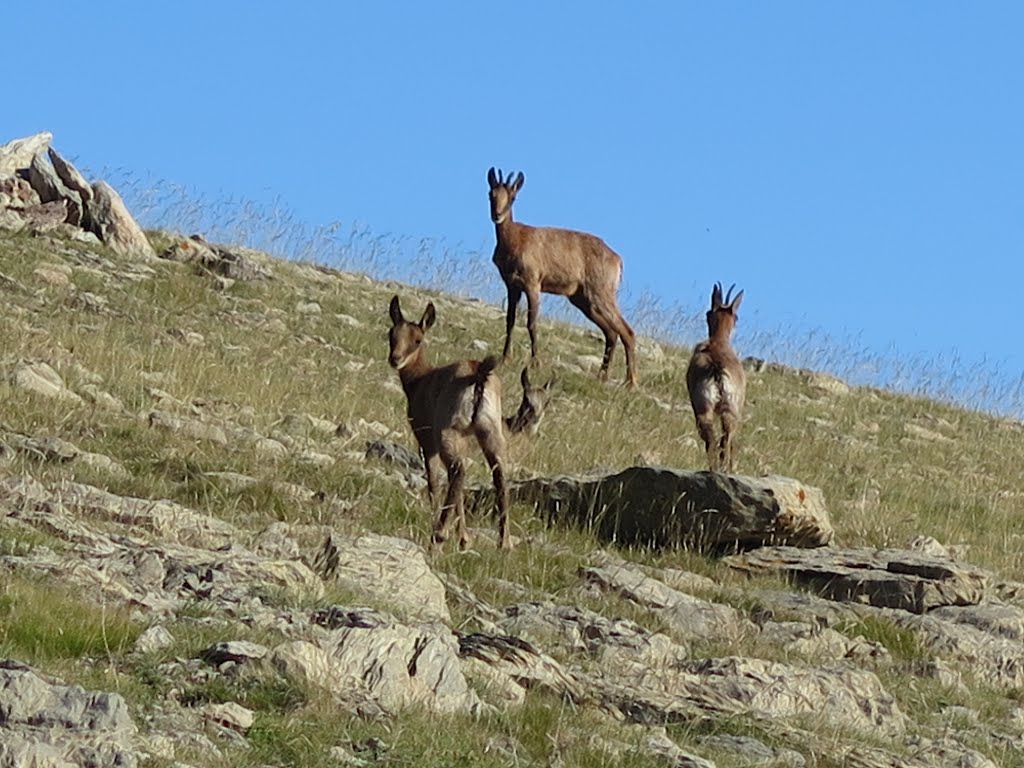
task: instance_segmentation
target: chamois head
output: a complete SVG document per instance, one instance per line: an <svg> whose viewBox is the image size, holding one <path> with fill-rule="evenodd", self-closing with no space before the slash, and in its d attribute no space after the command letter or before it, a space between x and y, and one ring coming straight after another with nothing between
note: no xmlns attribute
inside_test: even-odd
<svg viewBox="0 0 1024 768"><path fill-rule="evenodd" d="M507 219L518 191L522 188L525 180L524 174L520 171L513 179L513 174L509 173L507 177L503 178L502 172L492 167L488 172L488 181L490 189L489 195L491 218L494 223L501 224Z"/></svg>
<svg viewBox="0 0 1024 768"><path fill-rule="evenodd" d="M525 432L532 435L536 434L551 396L551 392L556 382L553 377L545 385L535 386L531 384L529 378L528 367L524 367L521 374L521 382L523 389L523 398L518 410L514 416L506 417L505 421L510 433Z"/></svg>
<svg viewBox="0 0 1024 768"><path fill-rule="evenodd" d="M711 308L706 315L710 338L722 337L729 338L736 324L738 317L737 312L743 297L743 289L733 298L732 294L735 284L730 287L724 300L721 283L716 283L712 291Z"/></svg>
<svg viewBox="0 0 1024 768"><path fill-rule="evenodd" d="M399 298L396 294L391 301L389 310L392 324L389 334L390 351L389 358L389 364L397 370L401 370L412 361L422 352L426 332L434 323L436 319L436 311L432 302L428 304L421 319L418 323L408 321L404 318L400 305Z"/></svg>

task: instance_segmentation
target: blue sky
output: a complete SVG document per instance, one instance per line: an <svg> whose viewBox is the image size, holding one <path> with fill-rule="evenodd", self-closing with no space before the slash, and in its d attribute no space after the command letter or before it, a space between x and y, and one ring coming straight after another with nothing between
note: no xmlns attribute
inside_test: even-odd
<svg viewBox="0 0 1024 768"><path fill-rule="evenodd" d="M299 3L185 2L15 3L4 12L9 40L1 141L48 129L56 147L89 169L109 168L187 186L204 200L245 199L286 206L303 222L360 221L377 233L442 239L468 251L491 251L494 234L487 213L485 173L491 165L527 174L514 214L523 222L588 230L601 236L624 257L624 289L631 295L650 293L691 315L704 311L713 282L738 283L746 292L736 343L742 353L774 352L785 337L792 357L839 338L861 357L926 359L966 389L976 375L1017 382L1024 370L1020 260L1024 252L1024 44L1024 5L1017 3L890 2L634 3L605 7L595 3ZM564 299L545 297L548 310Z"/></svg>

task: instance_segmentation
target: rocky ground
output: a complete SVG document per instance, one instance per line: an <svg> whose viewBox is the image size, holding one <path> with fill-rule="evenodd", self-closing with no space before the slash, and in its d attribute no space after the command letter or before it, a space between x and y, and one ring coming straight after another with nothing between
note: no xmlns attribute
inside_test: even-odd
<svg viewBox="0 0 1024 768"><path fill-rule="evenodd" d="M0 451L0 653L0 766L497 764L502 765L847 766L1024 766L1024 709L1018 703L1024 676L1022 587L927 535L886 548L837 538L825 495L815 485L777 475L725 477L622 461L617 468L546 476L523 468L532 444L565 439L555 415L517 451L518 560L494 553L492 525L479 521L476 551L463 555L424 551L427 510L393 375L384 365L382 327L372 328L391 288L333 270L280 262L259 253L107 222L109 210L128 212L38 138L0 152L0 287L5 325ZM55 593L87 607L103 637L90 651L47 654L13 630ZM484 734L456 759L422 755L395 734L404 720ZM290 718L335 722L335 728L295 759L269 741L274 725ZM580 393L592 378L584 351L560 361L563 395L551 408L577 414L591 406ZM533 742L515 711L568 710L566 723ZM442 318L460 311L500 326L498 310L438 297ZM329 357L338 399L321 401L313 367ZM651 379L673 368L649 340L641 347ZM284 392L303 388L320 410L292 408ZM655 391L640 395L654 414L672 413ZM245 390L270 365L291 373ZM323 319L367 338L328 335ZM159 303L161 327L149 328L146 311ZM280 290L280 307L259 291ZM285 347L301 354L271 363ZM582 351L592 340L573 331Z"/></svg>

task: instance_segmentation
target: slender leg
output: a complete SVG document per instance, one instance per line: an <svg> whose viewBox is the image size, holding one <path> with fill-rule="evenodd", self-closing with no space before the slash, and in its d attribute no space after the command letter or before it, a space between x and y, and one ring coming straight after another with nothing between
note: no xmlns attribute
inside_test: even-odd
<svg viewBox="0 0 1024 768"><path fill-rule="evenodd" d="M449 462L448 457L445 457L448 471L448 487L445 500L441 508L432 537L432 544L439 548L448 539L448 529L450 525L449 517L454 510L457 518L460 512L458 508L458 500L462 487L462 478L464 474L464 468L462 462L457 458Z"/></svg>
<svg viewBox="0 0 1024 768"><path fill-rule="evenodd" d="M507 360L509 354L511 342L511 334L515 324L518 305L522 295L521 289L512 286L508 286L508 296L506 320L506 336L503 353L503 359Z"/></svg>
<svg viewBox="0 0 1024 768"><path fill-rule="evenodd" d="M714 417L713 412L709 411L704 413L696 414L696 420L697 428L701 438L704 443L709 465L710 471L717 472L719 468L718 454L714 432Z"/></svg>
<svg viewBox="0 0 1024 768"><path fill-rule="evenodd" d="M720 443L719 452L720 461L725 471L731 473L735 470L735 446L734 439L739 427L739 419L730 411L725 411L721 413L721 417L723 432Z"/></svg>
<svg viewBox="0 0 1024 768"><path fill-rule="evenodd" d="M483 432L478 430L477 437L491 471L496 497L496 509L498 516L498 548L505 551L509 551L513 549L508 521L508 491L505 480L502 458L504 451L504 437L499 428L497 431Z"/></svg>
<svg viewBox="0 0 1024 768"><path fill-rule="evenodd" d="M611 361L617 339L617 334L612 325L604 315L597 311L590 299L582 294L577 294L569 298L570 302L584 313L589 320L599 327L605 338L605 349L599 376L602 380L606 378Z"/></svg>
<svg viewBox="0 0 1024 768"><path fill-rule="evenodd" d="M440 479L444 468L439 455L435 453L429 456L424 452L424 457L425 471L429 498L432 510L436 510L440 500L438 494L440 483Z"/></svg>
<svg viewBox="0 0 1024 768"><path fill-rule="evenodd" d="M531 362L535 362L537 358L536 324L539 312L540 298L540 293L539 288L532 287L527 289L526 293L527 295L528 311L527 323L531 347Z"/></svg>
<svg viewBox="0 0 1024 768"><path fill-rule="evenodd" d="M626 358L627 372L627 385L631 388L636 388L638 384L635 356L635 344L636 338L635 333L618 309L615 310L615 327L623 343Z"/></svg>

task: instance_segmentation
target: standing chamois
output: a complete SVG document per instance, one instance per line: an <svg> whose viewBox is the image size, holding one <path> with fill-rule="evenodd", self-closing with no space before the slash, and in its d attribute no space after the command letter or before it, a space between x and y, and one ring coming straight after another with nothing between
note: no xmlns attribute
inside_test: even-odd
<svg viewBox="0 0 1024 768"><path fill-rule="evenodd" d="M711 471L733 472L735 463L735 446L733 441L740 424L745 397L746 381L742 365L731 344L731 336L737 321L737 312L743 296L742 290L732 299L733 284L723 301L721 283L716 283L712 292L711 307L706 316L710 337L695 347L687 369L686 380L690 399L699 433L704 442ZM715 445L715 426L716 416L720 419L722 435Z"/></svg>
<svg viewBox="0 0 1024 768"><path fill-rule="evenodd" d="M434 527L431 544L439 546L446 540L450 522L449 517L453 512L461 550L469 547L470 537L465 524L464 497L466 439L471 436L476 439L491 470L499 519L498 548L509 551L512 547L508 524L508 495L504 474L505 437L501 408L501 381L494 373L500 361L494 355L482 361L464 360L436 368L426 359L425 333L436 321L434 304L429 302L419 323L404 319L397 294L390 302L389 364L398 371L408 404L407 416L423 458L431 503L436 504L441 464L447 469L448 490Z"/></svg>
<svg viewBox="0 0 1024 768"><path fill-rule="evenodd" d="M637 386L635 358L635 333L622 315L618 305L617 294L622 274L622 259L599 238L587 233L552 227L536 227L513 222L511 207L525 180L523 173L504 178L491 167L488 175L491 220L495 223L497 240L493 259L507 288L508 300L503 358L507 360L519 301L525 291L528 305L527 324L531 346L531 360L537 357L536 328L541 292L563 295L601 329L606 341L601 371L602 378L606 377L617 341L620 337L625 349L628 386Z"/></svg>

